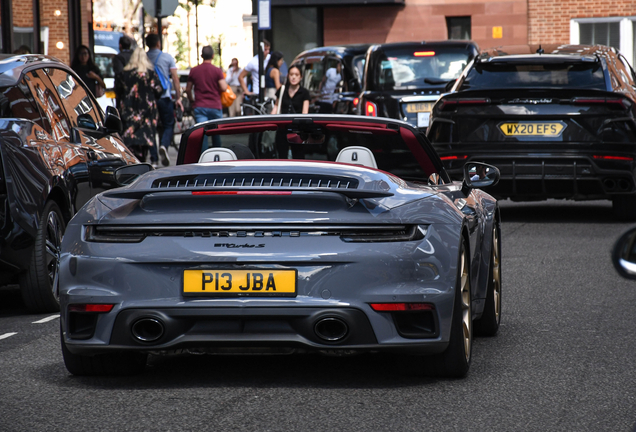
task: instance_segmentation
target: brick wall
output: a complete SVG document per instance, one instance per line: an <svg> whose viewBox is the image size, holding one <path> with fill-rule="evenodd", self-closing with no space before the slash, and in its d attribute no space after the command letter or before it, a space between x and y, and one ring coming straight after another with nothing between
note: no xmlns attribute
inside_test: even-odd
<svg viewBox="0 0 636 432"><path fill-rule="evenodd" d="M544 43L570 43L570 20L574 18L587 18L621 16L636 16L636 1L632 0L528 0L529 43L533 44Z"/></svg>
<svg viewBox="0 0 636 432"><path fill-rule="evenodd" d="M41 27L48 27L48 55L55 57L70 65L69 32L68 7L68 0L40 0L40 23ZM16 27L33 27L33 4L32 0L12 0L13 24ZM92 26L91 9L92 4L90 0L81 0L81 7L82 33L82 43L87 46L89 39L88 34L89 22ZM57 47L58 42L62 42L63 46L61 49ZM54 14L57 11L61 11L59 15Z"/></svg>
<svg viewBox="0 0 636 432"><path fill-rule="evenodd" d="M527 0L521 0L406 0L404 6L370 6L324 7L324 45L354 43L376 43L427 40L446 40L448 33L446 26L446 17L463 16L471 16L472 38L482 49L496 46L528 43ZM502 27L502 38L493 39L493 27Z"/></svg>

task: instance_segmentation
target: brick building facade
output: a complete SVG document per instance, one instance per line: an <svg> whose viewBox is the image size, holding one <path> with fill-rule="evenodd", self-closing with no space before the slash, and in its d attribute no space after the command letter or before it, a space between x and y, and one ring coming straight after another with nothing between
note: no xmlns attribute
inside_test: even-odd
<svg viewBox="0 0 636 432"><path fill-rule="evenodd" d="M72 40L69 30L69 24L71 15L69 9L70 0L40 0L40 32L42 44L39 49L33 46L33 35L34 19L33 0L11 0L13 35L13 50L22 45L26 45L34 52L45 53L70 64L72 50L70 46ZM92 28L92 0L80 0L76 2L79 11L75 11L81 19L81 43L89 46L89 28Z"/></svg>
<svg viewBox="0 0 636 432"><path fill-rule="evenodd" d="M465 17L469 19L470 38L475 41L483 48L503 45L528 43L527 0L405 0L404 5L396 6L364 6L324 7L323 17L324 25L324 45L351 43L375 43L426 40L445 40L449 38L449 19Z"/></svg>

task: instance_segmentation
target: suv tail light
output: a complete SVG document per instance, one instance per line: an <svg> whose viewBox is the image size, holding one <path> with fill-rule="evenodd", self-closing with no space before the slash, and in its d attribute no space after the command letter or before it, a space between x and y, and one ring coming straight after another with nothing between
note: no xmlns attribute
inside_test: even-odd
<svg viewBox="0 0 636 432"><path fill-rule="evenodd" d="M467 98L465 99L444 99L441 103L440 110L444 111L453 110L459 106L480 105L490 104L492 101L488 98Z"/></svg>
<svg viewBox="0 0 636 432"><path fill-rule="evenodd" d="M572 104L585 105L604 104L608 106L609 108L625 110L631 108L632 102L625 98L611 98L595 97L576 97L570 100Z"/></svg>
<svg viewBox="0 0 636 432"><path fill-rule="evenodd" d="M375 103L367 101L365 101L365 115L368 116L377 117L377 107Z"/></svg>

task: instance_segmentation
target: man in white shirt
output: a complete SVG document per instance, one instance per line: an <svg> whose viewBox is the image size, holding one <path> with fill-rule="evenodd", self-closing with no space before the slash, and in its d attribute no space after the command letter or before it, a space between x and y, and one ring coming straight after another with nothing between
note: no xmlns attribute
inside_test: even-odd
<svg viewBox="0 0 636 432"><path fill-rule="evenodd" d="M249 95L258 95L260 86L259 81L259 56L255 55L241 72L239 76L239 82L243 90L244 94ZM264 47L264 51L265 59L263 68L265 68L269 60L270 54L269 56L271 44L266 40L263 41ZM247 87L245 78L249 72L251 73L252 81L252 91L249 91Z"/></svg>
<svg viewBox="0 0 636 432"><path fill-rule="evenodd" d="M334 93L338 84L342 79L341 69L341 65L338 61L336 67L332 67L328 69L322 79L320 86L321 93L325 94L329 94Z"/></svg>

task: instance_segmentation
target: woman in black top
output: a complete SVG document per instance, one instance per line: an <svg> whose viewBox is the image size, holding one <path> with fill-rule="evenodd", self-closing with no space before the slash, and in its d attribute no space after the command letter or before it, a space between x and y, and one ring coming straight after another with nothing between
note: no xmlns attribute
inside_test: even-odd
<svg viewBox="0 0 636 432"><path fill-rule="evenodd" d="M279 88L276 94L276 104L271 113L276 114L280 105L280 114L308 114L309 108L310 95L307 89L303 88L300 84L302 77L300 70L297 66L291 66L288 71L287 80L287 86ZM282 130L278 130L276 134L276 147L279 159L288 159L289 155L290 143L288 142L286 132ZM291 144L292 159L304 159L303 144ZM280 89L284 89L281 101Z"/></svg>
<svg viewBox="0 0 636 432"><path fill-rule="evenodd" d="M88 47L84 45L80 45L77 49L73 60L70 67L75 71L95 97L102 96L97 94L98 85L101 91L105 89L105 84L101 76L99 69L92 59L90 51Z"/></svg>
<svg viewBox="0 0 636 432"><path fill-rule="evenodd" d="M287 83L281 102L280 99L280 87L276 93L276 104L271 114L276 114L279 106L279 101L281 106L280 110L280 114L308 114L309 108L310 95L307 89L303 88L300 84L302 77L300 69L296 65L289 67L287 78Z"/></svg>

